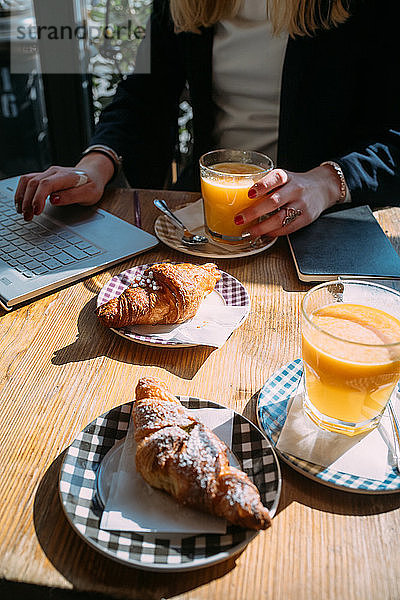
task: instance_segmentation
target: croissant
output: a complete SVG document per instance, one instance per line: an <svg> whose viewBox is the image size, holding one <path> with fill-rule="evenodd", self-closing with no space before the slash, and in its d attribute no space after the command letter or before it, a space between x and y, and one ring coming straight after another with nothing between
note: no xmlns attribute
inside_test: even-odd
<svg viewBox="0 0 400 600"><path fill-rule="evenodd" d="M215 264L209 263L199 266L188 263L173 264L169 263L159 263L147 268L142 275L136 277L135 281L118 297L110 300L98 308L96 312L100 320L105 326L119 328L139 324L153 325L158 324L176 324L191 318L195 315L202 301L214 288L216 283L222 278Z"/></svg>
<svg viewBox="0 0 400 600"><path fill-rule="evenodd" d="M171 394L165 384L154 378L141 378L136 386L136 400L133 405L132 414L135 428L136 454L136 469L150 485L167 492L181 503L226 519L233 524L257 530L269 527L271 523L269 512L262 504L258 490L244 472L229 465L226 446L214 433L195 418L185 409L177 398Z"/></svg>

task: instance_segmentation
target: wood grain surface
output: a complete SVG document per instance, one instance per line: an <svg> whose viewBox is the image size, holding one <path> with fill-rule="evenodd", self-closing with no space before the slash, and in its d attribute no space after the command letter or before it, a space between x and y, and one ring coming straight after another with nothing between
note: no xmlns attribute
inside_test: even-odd
<svg viewBox="0 0 400 600"><path fill-rule="evenodd" d="M131 400L138 377L152 375L165 380L174 392L210 399L235 409L255 421L255 397L267 378L280 366L300 355L299 304L306 287L298 282L285 239L281 239L268 251L246 259L216 260L217 265L241 281L247 287L253 307L247 320L219 351L201 347L186 349L158 349L127 341L100 326L94 314L96 295L110 277L131 266L163 260L205 262L159 245L153 250L8 313L0 312L0 576L7 591L6 582L31 584L27 597L36 590L65 590L102 593L114 598L150 599L175 598L197 600L228 598L232 600L254 599L295 600L323 599L372 600L400 598L400 494L375 496L340 492L313 482L283 465L283 484L280 504L271 529L258 535L238 558L200 571L172 575L148 573L124 566L100 555L79 538L66 520L58 496L58 474L64 451L88 422L113 407ZM109 190L102 207L134 223L133 190ZM400 252L400 208L390 208L375 213L396 248ZM152 205L153 191L139 191L143 227L151 232L156 212ZM192 194L157 191L157 195L173 206L198 198Z"/></svg>

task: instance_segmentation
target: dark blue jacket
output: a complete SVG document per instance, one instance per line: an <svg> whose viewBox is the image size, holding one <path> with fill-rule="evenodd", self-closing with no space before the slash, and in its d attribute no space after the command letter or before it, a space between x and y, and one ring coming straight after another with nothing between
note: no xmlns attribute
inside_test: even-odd
<svg viewBox="0 0 400 600"><path fill-rule="evenodd" d="M400 66L397 1L357 0L353 2L351 18L344 24L329 31L323 31L312 37L289 38L284 63L282 81L277 165L292 171L306 171L326 160L334 160L342 166L354 203L369 203L375 205L400 204ZM151 75L131 75L120 84L112 103L104 110L92 143L104 143L114 148L123 156L125 172L131 185L137 187L162 187L171 162L177 131L178 102L186 82L189 89L193 111L194 146L192 167L182 177L180 188L199 189L197 162L201 154L214 148L213 132L216 107L212 99L212 56L213 28L206 28L199 34L188 33L174 34L167 1L154 0L151 39Z"/></svg>

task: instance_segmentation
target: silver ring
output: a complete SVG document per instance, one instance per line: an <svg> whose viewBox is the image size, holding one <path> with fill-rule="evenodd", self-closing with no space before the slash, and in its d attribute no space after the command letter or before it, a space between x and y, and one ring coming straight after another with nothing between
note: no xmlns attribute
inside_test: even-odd
<svg viewBox="0 0 400 600"><path fill-rule="evenodd" d="M88 176L84 171L78 170L74 170L73 172L77 174L79 176L79 180L78 181L75 185L74 187L79 187L86 184L88 180Z"/></svg>
<svg viewBox="0 0 400 600"><path fill-rule="evenodd" d="M282 222L282 227L285 227L297 219L297 217L301 215L303 211L301 209L297 209L290 207L283 207L284 211L285 210L286 214Z"/></svg>

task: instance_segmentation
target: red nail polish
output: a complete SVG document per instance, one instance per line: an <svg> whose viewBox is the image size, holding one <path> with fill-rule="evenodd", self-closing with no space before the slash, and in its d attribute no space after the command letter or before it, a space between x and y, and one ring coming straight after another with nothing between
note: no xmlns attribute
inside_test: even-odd
<svg viewBox="0 0 400 600"><path fill-rule="evenodd" d="M60 201L60 196L58 195L51 195L50 198L50 202L53 204L58 204Z"/></svg>
<svg viewBox="0 0 400 600"><path fill-rule="evenodd" d="M243 219L242 215L236 215L234 219L234 223L237 225L242 225L244 223L244 219Z"/></svg>
<svg viewBox="0 0 400 600"><path fill-rule="evenodd" d="M248 192L248 197L252 199L256 197L257 193L257 192L254 188L250 188Z"/></svg>

